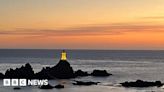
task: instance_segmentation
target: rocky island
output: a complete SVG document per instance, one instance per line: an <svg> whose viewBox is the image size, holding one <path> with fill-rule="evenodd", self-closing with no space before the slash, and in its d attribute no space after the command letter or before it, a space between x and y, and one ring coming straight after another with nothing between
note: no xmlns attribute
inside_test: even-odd
<svg viewBox="0 0 164 92"><path fill-rule="evenodd" d="M26 65L19 68L13 69L8 69L5 73L5 74L0 73L0 77L1 79L6 78L17 78L34 79L66 79L84 76L99 76L97 77L104 76L108 76L112 75L105 70L95 70L90 74L87 72L85 72L81 70L74 71L70 64L67 60L66 56L66 52L64 51L63 50L61 54L61 58L60 61L57 63L58 64L52 67L48 67L44 68L39 72L38 73L34 73L33 69L29 63L25 64Z"/></svg>

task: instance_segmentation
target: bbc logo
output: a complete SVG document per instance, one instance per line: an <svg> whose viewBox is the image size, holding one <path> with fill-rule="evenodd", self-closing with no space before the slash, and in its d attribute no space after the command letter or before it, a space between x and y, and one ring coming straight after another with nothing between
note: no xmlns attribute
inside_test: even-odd
<svg viewBox="0 0 164 92"><path fill-rule="evenodd" d="M3 85L6 86L27 86L27 80L25 79L3 79Z"/></svg>

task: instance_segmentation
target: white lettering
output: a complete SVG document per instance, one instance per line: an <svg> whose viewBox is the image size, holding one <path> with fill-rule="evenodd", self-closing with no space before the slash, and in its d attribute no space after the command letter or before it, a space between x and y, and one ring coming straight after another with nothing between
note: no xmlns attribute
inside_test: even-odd
<svg viewBox="0 0 164 92"><path fill-rule="evenodd" d="M27 86L27 82L26 79L20 79L19 81L19 85L22 86Z"/></svg>
<svg viewBox="0 0 164 92"><path fill-rule="evenodd" d="M3 85L6 86L30 86L43 85L48 85L48 80L47 79L41 80L35 79L31 80L23 79L3 79Z"/></svg>

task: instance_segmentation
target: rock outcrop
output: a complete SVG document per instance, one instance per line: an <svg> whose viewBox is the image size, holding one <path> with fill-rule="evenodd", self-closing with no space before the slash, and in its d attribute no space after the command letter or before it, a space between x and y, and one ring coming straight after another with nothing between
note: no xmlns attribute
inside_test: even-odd
<svg viewBox="0 0 164 92"><path fill-rule="evenodd" d="M3 79L5 77L3 73L0 73L0 79Z"/></svg>
<svg viewBox="0 0 164 92"><path fill-rule="evenodd" d="M77 70L76 72L75 70L75 76L78 76L76 77L81 76L89 76L89 74L88 73L81 70Z"/></svg>
<svg viewBox="0 0 164 92"><path fill-rule="evenodd" d="M16 78L20 79L18 78L33 79L57 79L55 78L60 79L66 79L73 78L81 76L90 76L88 75L95 76L107 76L112 75L106 72L108 71L104 70L95 70L90 74L88 74L88 73L81 70L75 71L75 73L69 63L68 61L67 63L67 54L65 50L63 50L61 54L61 58L57 65L53 66L54 67L49 67L43 68L40 72L36 73L35 74L30 64L29 63L25 64L26 65L21 67L21 68L12 69L8 69L5 73L5 74L4 76L1 72L0 75L0 79L7 78Z"/></svg>
<svg viewBox="0 0 164 92"><path fill-rule="evenodd" d="M134 82L129 82L119 83L124 87L150 87L155 86L159 87L163 85L161 82L161 81L150 82L141 80L138 80Z"/></svg>
<svg viewBox="0 0 164 92"><path fill-rule="evenodd" d="M90 74L93 76L100 76L98 77L102 76L100 77L105 76L113 75L109 73L105 70L95 70Z"/></svg>
<svg viewBox="0 0 164 92"><path fill-rule="evenodd" d="M0 77L1 79L6 78L19 78L34 79L56 79L54 78L63 79L74 78L75 76L74 72L72 68L68 62L66 61L64 61L60 60L58 64L55 66L50 68L50 67L43 68L40 72L34 74L34 72L30 64L29 63L25 64L26 65L21 67L21 68L12 69L8 69L5 73L5 74L4 76L1 72L0 75Z"/></svg>
<svg viewBox="0 0 164 92"><path fill-rule="evenodd" d="M30 64L28 63L26 64L25 65L25 66L20 67L22 68L10 69L5 72L5 74L4 78L20 78L33 79L34 77L34 72Z"/></svg>
<svg viewBox="0 0 164 92"><path fill-rule="evenodd" d="M39 72L35 74L35 79L55 79L55 77L50 74L49 71L51 68L49 67L45 67L47 68L44 68Z"/></svg>
<svg viewBox="0 0 164 92"><path fill-rule="evenodd" d="M5 74L4 76L1 72L0 75L0 77L1 79L6 78L18 78L35 79L65 79L74 78L80 76L107 76L112 75L106 72L108 71L104 70L95 70L90 74L88 74L88 73L81 70L78 70L74 72L71 66L68 61L64 60L60 60L57 65L53 66L54 67L49 67L43 68L40 72L36 73L35 74L30 64L29 63L25 64L26 65L19 68L13 69L8 69L5 73Z"/></svg>
<svg viewBox="0 0 164 92"><path fill-rule="evenodd" d="M88 82L78 81L74 81L77 82L72 84L75 85L83 85L87 86L92 85L96 85L100 82L94 82L90 81Z"/></svg>
<svg viewBox="0 0 164 92"><path fill-rule="evenodd" d="M12 89L16 90L20 90L22 88L18 87L15 87Z"/></svg>
<svg viewBox="0 0 164 92"><path fill-rule="evenodd" d="M43 85L38 88L42 89L51 89L55 88L51 85L49 84L47 85Z"/></svg>
<svg viewBox="0 0 164 92"><path fill-rule="evenodd" d="M64 87L64 85L59 84L55 86L53 87L59 89L65 88Z"/></svg>
<svg viewBox="0 0 164 92"><path fill-rule="evenodd" d="M61 79L65 79L74 78L75 76L74 72L72 68L68 62L66 61L64 61L60 60L58 64L56 66L49 68L51 67L44 68L39 72L35 74L35 77L41 79L56 79L54 78Z"/></svg>
<svg viewBox="0 0 164 92"><path fill-rule="evenodd" d="M66 61L64 61L60 60L58 64L55 66L49 69L49 74L50 74L56 78L63 79L74 78L75 77L74 72L72 68L68 62Z"/></svg>

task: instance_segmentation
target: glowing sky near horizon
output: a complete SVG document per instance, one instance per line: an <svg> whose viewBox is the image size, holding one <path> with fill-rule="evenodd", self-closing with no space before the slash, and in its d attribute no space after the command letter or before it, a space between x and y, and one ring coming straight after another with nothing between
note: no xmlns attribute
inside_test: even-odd
<svg viewBox="0 0 164 92"><path fill-rule="evenodd" d="M22 48L55 49L103 49L164 49L164 0L0 0L0 48Z"/></svg>

